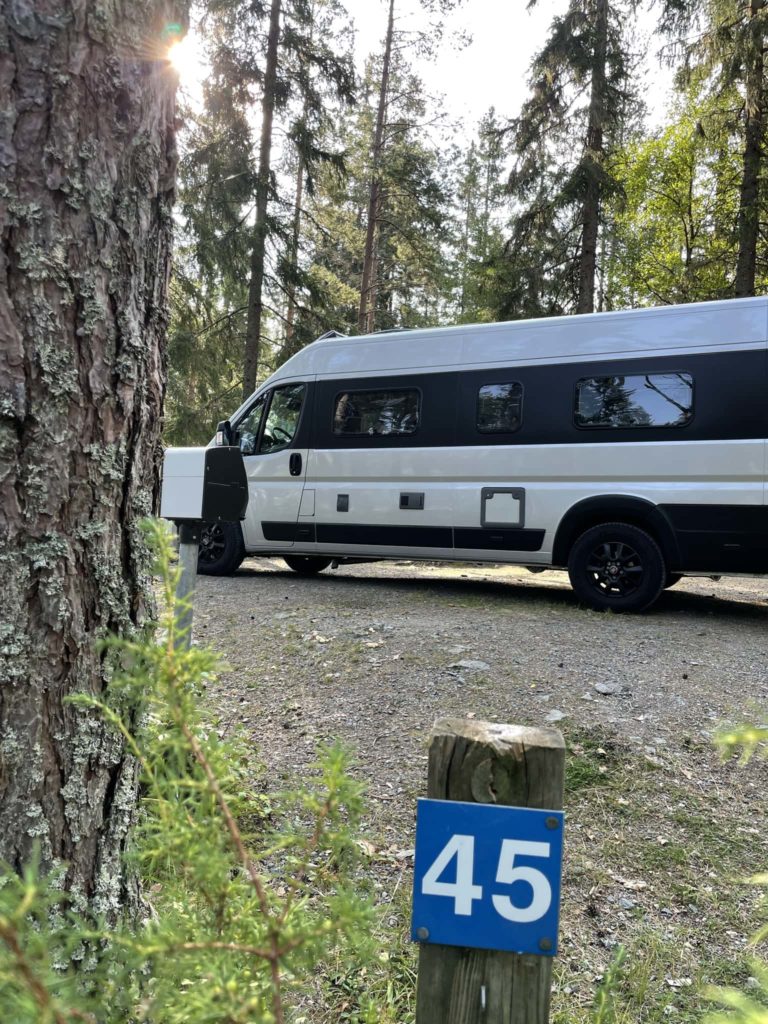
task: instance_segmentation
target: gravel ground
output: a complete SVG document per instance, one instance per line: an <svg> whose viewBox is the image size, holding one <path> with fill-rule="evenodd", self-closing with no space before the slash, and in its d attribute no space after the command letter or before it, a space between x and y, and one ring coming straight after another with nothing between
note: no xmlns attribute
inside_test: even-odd
<svg viewBox="0 0 768 1024"><path fill-rule="evenodd" d="M765 829L767 775L764 764L720 763L709 741L721 723L754 720L768 704L767 633L768 579L687 579L665 593L650 612L637 617L602 614L579 608L562 572L531 573L510 567L392 563L360 564L303 580L276 560L248 560L233 578L198 578L195 637L220 651L229 666L209 695L224 730L239 725L251 732L276 789L305 775L320 741L338 738L357 752L357 771L367 780L370 811L366 825L382 900L396 902L394 890L407 891L415 799L425 791L427 738L434 719L446 714L527 725L555 724L563 731L578 765L598 765L588 786L577 772L575 792L565 800L571 823L565 881L570 903L564 910L564 952L559 962L555 1020L579 1020L573 1005L586 1007L617 943L640 949L649 928L680 962L659 966L649 1010L628 1011L627 1020L700 1019L685 990L694 983L724 979L711 965L716 957L741 965L723 980L744 981L743 950L756 921L754 900L735 895L739 913L722 916L716 900L705 906L696 882L706 872L746 873L768 863ZM682 871L693 894L671 901L666 893ZM696 936L704 913L713 923L706 950L697 951ZM747 830L741 859L732 860L728 837ZM389 922L404 929L407 910L401 905ZM681 850L678 867L665 861L670 845ZM596 835L594 819L604 814L604 831ZM710 815L714 823L711 837L702 831ZM663 853L649 861L650 846Z"/></svg>
<svg viewBox="0 0 768 1024"><path fill-rule="evenodd" d="M199 578L195 637L221 651L232 670L224 674L216 698L223 718L254 727L265 762L275 771L288 774L310 762L318 741L338 737L361 752L376 796L386 787L422 786L426 739L434 718L447 713L526 725L609 726L630 742L655 747L679 744L683 738L708 737L718 723L748 719L756 704L768 705L766 646L768 619L768 579L686 579L664 594L652 611L640 616L609 615L579 609L563 572L532 573L507 567L442 566L407 563L360 564L304 580L285 568L280 560L249 560L233 578Z"/></svg>

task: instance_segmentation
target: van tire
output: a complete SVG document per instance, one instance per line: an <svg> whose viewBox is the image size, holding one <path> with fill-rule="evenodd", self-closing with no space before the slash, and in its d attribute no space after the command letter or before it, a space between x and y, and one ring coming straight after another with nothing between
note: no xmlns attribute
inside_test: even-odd
<svg viewBox="0 0 768 1024"><path fill-rule="evenodd" d="M311 576L317 574L329 566L332 560L329 558L324 558L316 556L282 556L284 561L290 569L302 576Z"/></svg>
<svg viewBox="0 0 768 1024"><path fill-rule="evenodd" d="M203 523L198 552L198 574L222 576L234 573L245 558L245 551L241 526L237 523Z"/></svg>
<svg viewBox="0 0 768 1024"><path fill-rule="evenodd" d="M573 545L568 560L568 571L572 587L581 602L597 610L612 610L618 612L640 612L650 607L660 594L667 578L667 571L661 550L652 536L641 528L625 523L607 523L595 526L584 532Z"/></svg>

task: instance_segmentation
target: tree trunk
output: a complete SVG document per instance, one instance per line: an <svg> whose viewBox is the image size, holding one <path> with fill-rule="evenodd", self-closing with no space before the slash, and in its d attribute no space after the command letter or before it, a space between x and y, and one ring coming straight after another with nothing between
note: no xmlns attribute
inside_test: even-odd
<svg viewBox="0 0 768 1024"><path fill-rule="evenodd" d="M582 248L580 260L577 313L594 312L594 301L601 190L600 177L604 155L604 125L606 110L606 65L608 26L608 0L596 0L595 11L595 43L586 146L584 161L587 172L587 185L582 207Z"/></svg>
<svg viewBox="0 0 768 1024"><path fill-rule="evenodd" d="M294 273L297 267L300 241L301 223L301 213L303 193L304 173L304 164L299 157L299 165L297 173L292 231L290 251L290 264ZM295 335L296 292L295 284L292 279L287 286L287 301L284 344L281 355L283 361L291 357L296 352L294 339Z"/></svg>
<svg viewBox="0 0 768 1024"><path fill-rule="evenodd" d="M394 24L394 12L395 0L390 0L388 20L376 123L372 153L372 166L370 190L358 320L358 329L360 333L370 333L375 326L376 290L377 280L376 238L379 213L381 184L379 176L387 102Z"/></svg>
<svg viewBox="0 0 768 1024"><path fill-rule="evenodd" d="M256 212L251 259L251 273L249 287L243 383L243 400L247 399L255 389L256 385L260 353L263 309L263 289L267 227L267 211L270 186L272 130L276 95L279 34L280 30L281 0L272 0L270 15L262 107L262 121L256 195Z"/></svg>
<svg viewBox="0 0 768 1024"><path fill-rule="evenodd" d="M742 176L737 224L738 236L738 256L734 287L736 297L753 296L755 292L756 258L759 229L759 182L762 157L764 90L764 43L761 12L765 5L765 0L750 0L750 51L747 60L745 119L745 139Z"/></svg>
<svg viewBox="0 0 768 1024"><path fill-rule="evenodd" d="M97 715L65 703L70 693L104 693L113 665L95 643L111 632L130 633L144 617L148 562L136 522L156 506L162 406L166 374L164 350L175 172L175 76L166 60L166 26L183 16L183 5L162 0L102 5L96 13L85 0L49 0L45 4L15 3L0 6L0 86L5 114L0 121L0 464L0 858L19 871L39 844L42 870L66 864L66 886L76 903L110 919L135 900L121 861L137 797L137 770L121 739Z"/></svg>

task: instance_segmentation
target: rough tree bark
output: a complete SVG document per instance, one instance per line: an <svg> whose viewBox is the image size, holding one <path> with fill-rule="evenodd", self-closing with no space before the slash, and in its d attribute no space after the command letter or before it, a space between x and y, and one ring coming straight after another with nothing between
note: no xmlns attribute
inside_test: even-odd
<svg viewBox="0 0 768 1024"><path fill-rule="evenodd" d="M169 25L184 18L184 4L163 0L122 0L98 5L85 0L18 0L0 6L0 243L0 678L0 857L18 871L39 844L43 870L66 864L66 884L75 904L112 917L132 899L121 861L137 794L136 764L98 716L64 703L74 692L103 693L109 682L110 658L97 650L96 641L110 632L130 633L143 618L147 563L136 521L154 509L165 368L163 349L175 172L175 76L166 60Z"/></svg>
<svg viewBox="0 0 768 1024"><path fill-rule="evenodd" d="M586 191L582 205L582 245L579 268L579 287L576 313L594 312L594 302L597 256L597 242L599 225L601 190L600 176L604 154L604 125L606 113L606 65L608 34L608 14L609 0L597 0L595 7L595 43L592 73L585 160L587 175Z"/></svg>
<svg viewBox="0 0 768 1024"><path fill-rule="evenodd" d="M270 187L272 130L276 97L278 50L280 30L281 0L272 0L268 33L266 61L262 103L262 121L260 139L259 164L256 189L256 208L251 259L243 382L243 400L247 399L255 389L259 363L263 309L263 289L266 240L268 232L267 213Z"/></svg>
<svg viewBox="0 0 768 1024"><path fill-rule="evenodd" d="M381 184L379 174L381 159L388 93L391 57L394 29L394 12L395 0L390 0L376 122L372 151L372 164L361 289L358 318L358 332L369 333L375 328L375 315L378 267L376 241L379 213Z"/></svg>
<svg viewBox="0 0 768 1024"><path fill-rule="evenodd" d="M749 8L750 27L751 31L750 50L747 59L745 110L745 137L739 207L737 222L738 240L738 256L734 285L735 297L755 296L755 285L759 223L759 199L764 127L765 87L764 74L765 48L763 12L766 0L751 0Z"/></svg>

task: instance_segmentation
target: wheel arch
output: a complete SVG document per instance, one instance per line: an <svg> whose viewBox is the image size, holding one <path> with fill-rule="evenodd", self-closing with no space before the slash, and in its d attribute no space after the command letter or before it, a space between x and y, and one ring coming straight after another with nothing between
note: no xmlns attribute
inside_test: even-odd
<svg viewBox="0 0 768 1024"><path fill-rule="evenodd" d="M642 528L652 535L661 548L668 570L680 569L680 553L673 528L665 513L650 500L630 495L610 495L591 496L578 502L567 511L561 520L556 532L553 548L552 565L566 566L572 545L582 533L594 526L609 522L622 522Z"/></svg>

